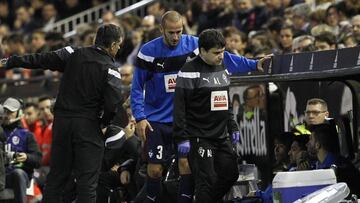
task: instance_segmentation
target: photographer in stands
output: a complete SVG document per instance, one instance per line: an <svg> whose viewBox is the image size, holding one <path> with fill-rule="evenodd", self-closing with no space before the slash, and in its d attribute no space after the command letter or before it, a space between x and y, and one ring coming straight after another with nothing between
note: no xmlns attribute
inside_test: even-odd
<svg viewBox="0 0 360 203"><path fill-rule="evenodd" d="M22 112L21 107L21 103L19 100L12 98L7 98L3 104L4 112L4 116L1 122L4 130L4 134L6 138L5 154L7 159L6 164L6 188L10 188L14 189L15 203L26 203L26 188L28 187L34 168L38 168L40 165L41 157L41 153L33 135L31 132L21 126L21 116Z"/></svg>

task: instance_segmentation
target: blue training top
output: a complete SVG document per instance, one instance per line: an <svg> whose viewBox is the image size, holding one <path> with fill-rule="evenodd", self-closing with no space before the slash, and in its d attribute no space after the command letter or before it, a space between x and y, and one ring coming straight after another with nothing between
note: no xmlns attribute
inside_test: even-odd
<svg viewBox="0 0 360 203"><path fill-rule="evenodd" d="M157 38L143 45L137 56L131 90L131 106L132 112L137 122L144 119L155 122L165 123L169 123L173 122L173 102L177 75L182 66L188 61L195 57L199 53L198 44L198 38L190 35L182 35L181 39L176 47L170 47L165 44L162 37ZM250 60L244 57L235 55L225 52L224 55L224 65L230 73L251 71L256 70L257 60Z"/></svg>

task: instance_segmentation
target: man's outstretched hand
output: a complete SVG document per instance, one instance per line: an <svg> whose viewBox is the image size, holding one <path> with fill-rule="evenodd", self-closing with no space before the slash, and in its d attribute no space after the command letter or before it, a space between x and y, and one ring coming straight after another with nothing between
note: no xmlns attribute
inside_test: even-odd
<svg viewBox="0 0 360 203"><path fill-rule="evenodd" d="M264 62L267 60L271 60L271 58L273 55L274 54L270 54L265 56L264 57L258 60L257 67L257 71L262 72L264 72L264 68L263 65L264 67Z"/></svg>

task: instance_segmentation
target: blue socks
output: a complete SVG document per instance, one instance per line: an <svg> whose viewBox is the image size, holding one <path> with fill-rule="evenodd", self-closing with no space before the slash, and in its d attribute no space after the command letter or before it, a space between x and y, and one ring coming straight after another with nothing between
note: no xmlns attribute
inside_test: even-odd
<svg viewBox="0 0 360 203"><path fill-rule="evenodd" d="M186 174L188 175L180 175L179 189L178 194L178 203L191 203L193 199L194 187L194 183L192 179L192 175L190 174Z"/></svg>
<svg viewBox="0 0 360 203"><path fill-rule="evenodd" d="M152 203L153 202L159 202L159 200L156 200L159 198L161 187L161 178L152 178L148 176L147 175L147 180L146 185L147 183L146 190L146 202Z"/></svg>

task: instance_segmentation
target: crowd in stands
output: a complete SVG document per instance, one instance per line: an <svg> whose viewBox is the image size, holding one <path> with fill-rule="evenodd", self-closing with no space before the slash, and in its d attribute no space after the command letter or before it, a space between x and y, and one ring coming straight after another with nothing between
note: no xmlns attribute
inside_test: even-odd
<svg viewBox="0 0 360 203"><path fill-rule="evenodd" d="M161 35L159 28L161 17L167 10L175 10L184 16L184 33L195 35L208 28L217 28L221 29L226 40L226 50L234 54L241 55L251 58L256 58L271 54L282 54L321 50L326 50L358 46L360 42L360 1L356 0L204 0L184 0L180 3L171 5L162 0L147 6L147 15L141 18L133 14L125 14L119 17L115 16L113 11L104 11L102 17L102 23L112 23L122 25L126 32L126 38L116 58L124 86L124 96L128 98L135 60L141 45ZM102 3L107 0L94 0L90 1L82 0L0 0L0 58L15 55L22 55L28 53L39 53L57 49L67 45L76 46L89 46L93 44L98 23L85 24L76 29L77 35L70 39L65 39L61 33L51 31L51 25L55 22ZM128 199L134 199L144 181L142 164L144 155L139 152L141 148L138 138L127 140L126 148L121 148L127 153L122 157L115 157L111 155L109 159L104 161L99 184L99 194L103 194L100 198L108 197L112 187L123 187ZM52 98L27 98L23 107L24 115L21 120L23 126L32 132L42 154L41 167L35 170L34 176L39 187L43 188L44 178L48 171L51 143L52 114L51 112ZM277 171L290 170L296 170L299 166L305 168L310 166L298 164L295 157L307 150L306 144L310 136L299 136L291 140L282 141L283 136L287 139L293 136L287 135L278 137L275 141L275 154L278 165L273 169ZM27 79L35 76L52 75L58 77L58 73L20 69L6 71L0 68L0 79L14 80L19 79ZM124 127L134 123L131 111L127 111L127 122L123 122L124 115L118 115L113 122ZM283 146L283 153L278 153L279 146ZM117 181L109 182L109 178L114 176ZM129 104L124 103L125 109L129 109ZM115 153L111 149L107 149L109 154ZM278 160L287 160L284 163Z"/></svg>

